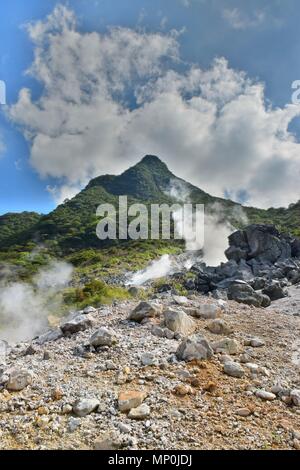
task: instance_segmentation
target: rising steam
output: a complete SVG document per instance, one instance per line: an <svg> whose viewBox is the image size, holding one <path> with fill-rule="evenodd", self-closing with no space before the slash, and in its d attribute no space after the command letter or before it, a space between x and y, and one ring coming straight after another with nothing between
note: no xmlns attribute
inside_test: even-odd
<svg viewBox="0 0 300 470"><path fill-rule="evenodd" d="M0 338L11 343L32 339L36 335L40 333L48 324L48 316L59 312L62 306L62 289L68 285L72 277L73 268L69 263L58 261L52 261L48 267L41 269L33 279L32 283L22 282L11 282L8 277L2 280L0 288Z"/></svg>
<svg viewBox="0 0 300 470"><path fill-rule="evenodd" d="M186 253L182 260L168 255L164 255L157 260L151 262L147 268L138 272L133 274L128 284L133 285L142 285L148 281L170 275L177 271L184 269L189 269L195 262L200 260L211 266L216 266L226 261L225 252L228 246L228 237L235 229L228 220L229 214L231 219L246 225L247 221L247 217L242 208L238 206L234 206L230 211L220 202L207 205L205 207L204 219L197 216L197 211L192 214L190 218L184 218L181 209L173 214L174 222L176 231L185 241L185 245ZM173 180L164 193L181 203L191 203L190 193L191 189L190 185L180 180ZM202 227L196 227L200 223L204 225L204 231ZM199 236L202 229L203 237Z"/></svg>

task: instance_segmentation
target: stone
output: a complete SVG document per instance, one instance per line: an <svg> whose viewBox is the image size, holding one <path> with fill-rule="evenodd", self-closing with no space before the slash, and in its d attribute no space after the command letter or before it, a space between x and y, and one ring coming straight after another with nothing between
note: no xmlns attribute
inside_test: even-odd
<svg viewBox="0 0 300 470"><path fill-rule="evenodd" d="M244 375L244 370L240 364L235 362L226 362L223 367L223 370L226 375L237 378L242 378Z"/></svg>
<svg viewBox="0 0 300 470"><path fill-rule="evenodd" d="M175 333L167 328L163 328L157 325L153 325L151 330L152 334L161 338L174 339Z"/></svg>
<svg viewBox="0 0 300 470"><path fill-rule="evenodd" d="M297 407L300 407L300 389L295 389L291 390L290 396L293 404L294 405Z"/></svg>
<svg viewBox="0 0 300 470"><path fill-rule="evenodd" d="M61 400L63 398L64 394L62 390L58 387L57 387L53 390L52 390L51 394L51 398L54 400Z"/></svg>
<svg viewBox="0 0 300 470"><path fill-rule="evenodd" d="M241 350L241 347L239 343L234 339L228 338L224 338L212 344L212 347L215 352L219 353L223 353L227 354L232 355L238 354Z"/></svg>
<svg viewBox="0 0 300 470"><path fill-rule="evenodd" d="M9 391L20 391L22 390L32 383L33 376L31 372L27 370L23 369L14 369L9 372L9 378L6 387Z"/></svg>
<svg viewBox="0 0 300 470"><path fill-rule="evenodd" d="M138 322L142 322L144 319L153 318L159 316L162 310L160 306L154 303L146 302L147 301L143 301L138 304L138 305L130 314L128 318L130 320Z"/></svg>
<svg viewBox="0 0 300 470"><path fill-rule="evenodd" d="M176 355L179 360L189 361L196 360L203 360L210 359L213 355L213 350L210 344L205 337L199 334L196 334L189 337L183 339L176 352Z"/></svg>
<svg viewBox="0 0 300 470"><path fill-rule="evenodd" d="M46 343L55 341L61 338L62 338L63 334L62 330L60 328L56 328L48 331L38 337L35 341L36 343L40 345L44 345Z"/></svg>
<svg viewBox="0 0 300 470"><path fill-rule="evenodd" d="M183 296L173 295L173 299L177 305L183 306L187 304L188 304L188 300L187 297Z"/></svg>
<svg viewBox="0 0 300 470"><path fill-rule="evenodd" d="M154 354L146 352L147 353L142 354L141 359L141 363L145 366L156 366L158 365L158 361L154 355Z"/></svg>
<svg viewBox="0 0 300 470"><path fill-rule="evenodd" d="M89 328L93 326L93 323L91 319L86 315L79 315L74 318L69 320L68 320L60 326L61 329L64 335L68 335L77 333L81 331L84 331Z"/></svg>
<svg viewBox="0 0 300 470"><path fill-rule="evenodd" d="M179 333L186 336L194 332L196 328L196 325L192 318L190 318L187 314L182 311L170 310L171 309L164 311L164 318L165 324L167 328L175 333Z"/></svg>
<svg viewBox="0 0 300 470"><path fill-rule="evenodd" d="M197 318L208 319L215 319L220 316L221 316L222 312L222 310L220 306L215 304L200 304L197 308L193 309L190 310L189 314Z"/></svg>
<svg viewBox="0 0 300 470"><path fill-rule="evenodd" d="M100 404L99 400L94 398L81 398L83 399L78 399L75 403L73 407L73 411L75 415L79 417L83 417L88 415L90 414L98 408Z"/></svg>
<svg viewBox="0 0 300 470"><path fill-rule="evenodd" d="M262 305L266 303L263 295L255 291L250 285L243 281L235 281L229 286L228 291L228 299L233 300L239 303L243 303L257 307L261 307Z"/></svg>
<svg viewBox="0 0 300 470"><path fill-rule="evenodd" d="M293 446L295 450L300 450L300 440L298 439L293 439Z"/></svg>
<svg viewBox="0 0 300 470"><path fill-rule="evenodd" d="M85 308L84 307L83 314L89 314L97 312L96 308L93 307L93 306L89 306Z"/></svg>
<svg viewBox="0 0 300 470"><path fill-rule="evenodd" d="M66 414L66 415L71 413L73 411L73 407L69 404L66 404L62 406L62 414Z"/></svg>
<svg viewBox="0 0 300 470"><path fill-rule="evenodd" d="M273 301L278 300L287 296L285 289L281 286L279 282L275 281L273 281L273 282L265 287L262 291L263 294L268 296L272 302Z"/></svg>
<svg viewBox="0 0 300 470"><path fill-rule="evenodd" d="M276 399L276 395L274 393L268 392L264 390L257 390L255 394L255 395L263 400L268 401L274 401L272 400Z"/></svg>
<svg viewBox="0 0 300 470"><path fill-rule="evenodd" d="M227 335L232 333L233 329L229 326L228 326L224 320L220 319L214 319L206 327L211 333L219 335Z"/></svg>
<svg viewBox="0 0 300 470"><path fill-rule="evenodd" d="M245 363L245 367L247 367L250 371L251 373L256 374L259 372L259 366L257 364L253 363Z"/></svg>
<svg viewBox="0 0 300 470"><path fill-rule="evenodd" d="M37 353L37 349L32 345L29 345L25 351L24 352L24 356L28 356L33 355Z"/></svg>
<svg viewBox="0 0 300 470"><path fill-rule="evenodd" d="M250 339L250 346L254 348L257 348L265 346L265 344L264 340L263 340L259 338L254 338Z"/></svg>
<svg viewBox="0 0 300 470"><path fill-rule="evenodd" d="M136 408L131 409L128 415L129 418L132 419L138 420L142 420L150 416L150 407L144 403Z"/></svg>
<svg viewBox="0 0 300 470"><path fill-rule="evenodd" d="M117 343L117 338L116 333L112 329L104 327L102 327L99 329L90 337L89 342L92 346L97 347L104 346L108 346L110 347Z"/></svg>
<svg viewBox="0 0 300 470"><path fill-rule="evenodd" d="M140 289L139 288L135 286L131 286L128 290L128 293L133 297L138 297L140 293Z"/></svg>
<svg viewBox="0 0 300 470"><path fill-rule="evenodd" d="M228 259L233 259L237 262L245 259L249 260L254 259L262 263L274 263L282 259L290 258L292 254L292 248L291 243L285 235L280 234L274 225L260 224L253 224L248 226L243 230L235 231L229 238L229 242L230 248L225 253Z"/></svg>
<svg viewBox="0 0 300 470"><path fill-rule="evenodd" d="M236 410L236 415L243 417L247 417L251 415L252 413L252 411L248 408L244 407L246 408L240 408Z"/></svg>
<svg viewBox="0 0 300 470"><path fill-rule="evenodd" d="M191 387L183 384L180 384L176 386L173 391L174 394L182 397L186 395L188 395L192 393L192 391Z"/></svg>
<svg viewBox="0 0 300 470"><path fill-rule="evenodd" d="M147 393L143 391L131 390L127 391L122 391L119 393L118 402L118 406L120 411L125 412L137 407L140 406L147 396Z"/></svg>
<svg viewBox="0 0 300 470"><path fill-rule="evenodd" d="M70 433L72 433L76 431L81 425L81 420L78 418L70 417L68 421L67 430Z"/></svg>
<svg viewBox="0 0 300 470"><path fill-rule="evenodd" d="M120 431L121 432L125 434L129 434L132 430L131 426L121 422L121 423L118 424L118 427Z"/></svg>
<svg viewBox="0 0 300 470"><path fill-rule="evenodd" d="M47 361L51 359L51 353L49 351L45 350L43 353L43 360Z"/></svg>

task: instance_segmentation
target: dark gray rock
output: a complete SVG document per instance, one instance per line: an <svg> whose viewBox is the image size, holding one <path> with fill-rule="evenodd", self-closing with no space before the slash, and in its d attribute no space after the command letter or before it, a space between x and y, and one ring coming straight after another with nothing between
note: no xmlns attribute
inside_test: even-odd
<svg viewBox="0 0 300 470"><path fill-rule="evenodd" d="M272 282L272 283L265 287L262 292L263 294L268 296L271 300L272 301L278 300L287 296L287 293L283 288L279 282Z"/></svg>
<svg viewBox="0 0 300 470"><path fill-rule="evenodd" d="M263 295L257 292L248 284L242 281L240 281L231 284L228 290L228 300L234 300L240 303L244 303L248 305L252 305L256 307L260 307L267 302Z"/></svg>
<svg viewBox="0 0 300 470"><path fill-rule="evenodd" d="M69 320L68 320L64 323L60 327L64 335L68 335L83 331L93 326L93 323L91 319L86 315L79 315L74 318Z"/></svg>

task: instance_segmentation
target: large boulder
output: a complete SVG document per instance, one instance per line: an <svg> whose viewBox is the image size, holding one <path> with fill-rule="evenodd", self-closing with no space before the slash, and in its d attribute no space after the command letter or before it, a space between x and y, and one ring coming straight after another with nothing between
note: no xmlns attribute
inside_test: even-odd
<svg viewBox="0 0 300 470"><path fill-rule="evenodd" d="M262 294L254 290L250 285L243 281L237 281L232 283L229 287L228 292L228 299L233 300L240 303L243 303L257 307L266 307L269 303L269 299Z"/></svg>
<svg viewBox="0 0 300 470"><path fill-rule="evenodd" d="M196 325L192 318L190 318L187 314L182 311L168 309L164 313L164 318L165 324L167 328L175 333L179 333L186 336L194 332L196 328Z"/></svg>
<svg viewBox="0 0 300 470"><path fill-rule="evenodd" d="M105 346L109 346L109 347L117 343L117 338L115 333L112 329L104 327L103 327L99 329L91 336L91 337L89 341L90 344L95 347Z"/></svg>
<svg viewBox="0 0 300 470"><path fill-rule="evenodd" d="M215 319L220 316L221 316L222 311L220 306L216 304L204 304L200 303L198 307L191 307L185 308L185 312L192 316L196 318L207 319Z"/></svg>
<svg viewBox="0 0 300 470"><path fill-rule="evenodd" d="M268 296L271 300L272 301L278 300L287 296L287 292L286 291L281 285L279 282L274 281L265 287L262 291L263 294Z"/></svg>
<svg viewBox="0 0 300 470"><path fill-rule="evenodd" d="M212 347L215 352L223 353L227 354L232 355L238 354L241 350L241 346L240 345L235 339L229 338L225 338L213 343Z"/></svg>
<svg viewBox="0 0 300 470"><path fill-rule="evenodd" d="M228 259L236 261L255 259L264 263L274 263L279 260L290 258L292 255L292 249L290 237L279 233L277 229L272 225L253 224L232 234L229 238L229 247L225 253ZM294 253L298 250L294 247Z"/></svg>
<svg viewBox="0 0 300 470"><path fill-rule="evenodd" d="M12 369L9 373L9 378L7 383L6 384L6 388L10 391L20 391L22 390L32 383L33 376L31 372L25 369L21 369L15 368L16 369Z"/></svg>
<svg viewBox="0 0 300 470"><path fill-rule="evenodd" d="M176 352L177 358L180 360L188 361L197 360L203 360L210 359L213 355L213 350L210 344L205 337L199 334L196 334L189 337L183 339Z"/></svg>
<svg viewBox="0 0 300 470"><path fill-rule="evenodd" d="M218 335L227 335L232 333L233 332L233 328L228 325L227 324L224 320L220 319L214 319L207 325L207 329L212 333Z"/></svg>
<svg viewBox="0 0 300 470"><path fill-rule="evenodd" d="M35 339L35 342L40 345L43 345L49 342L56 341L62 337L63 335L61 328L55 328L57 329L52 329L44 333Z"/></svg>
<svg viewBox="0 0 300 470"><path fill-rule="evenodd" d="M146 319L156 317L160 315L161 311L161 307L157 304L153 302L151 302L141 301L137 306L130 314L128 318L130 320L137 322L141 322Z"/></svg>
<svg viewBox="0 0 300 470"><path fill-rule="evenodd" d="M78 332L83 331L93 326L93 322L92 321L88 316L89 315L77 315L75 318L65 321L60 327L64 335L70 335Z"/></svg>

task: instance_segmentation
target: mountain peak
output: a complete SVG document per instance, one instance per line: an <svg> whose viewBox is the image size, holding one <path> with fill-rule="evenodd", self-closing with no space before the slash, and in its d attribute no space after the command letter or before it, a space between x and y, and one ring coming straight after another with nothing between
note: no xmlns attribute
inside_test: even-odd
<svg viewBox="0 0 300 470"><path fill-rule="evenodd" d="M152 155L148 154L150 155L145 155L140 162L140 163L149 164L164 164L160 158L154 155Z"/></svg>

